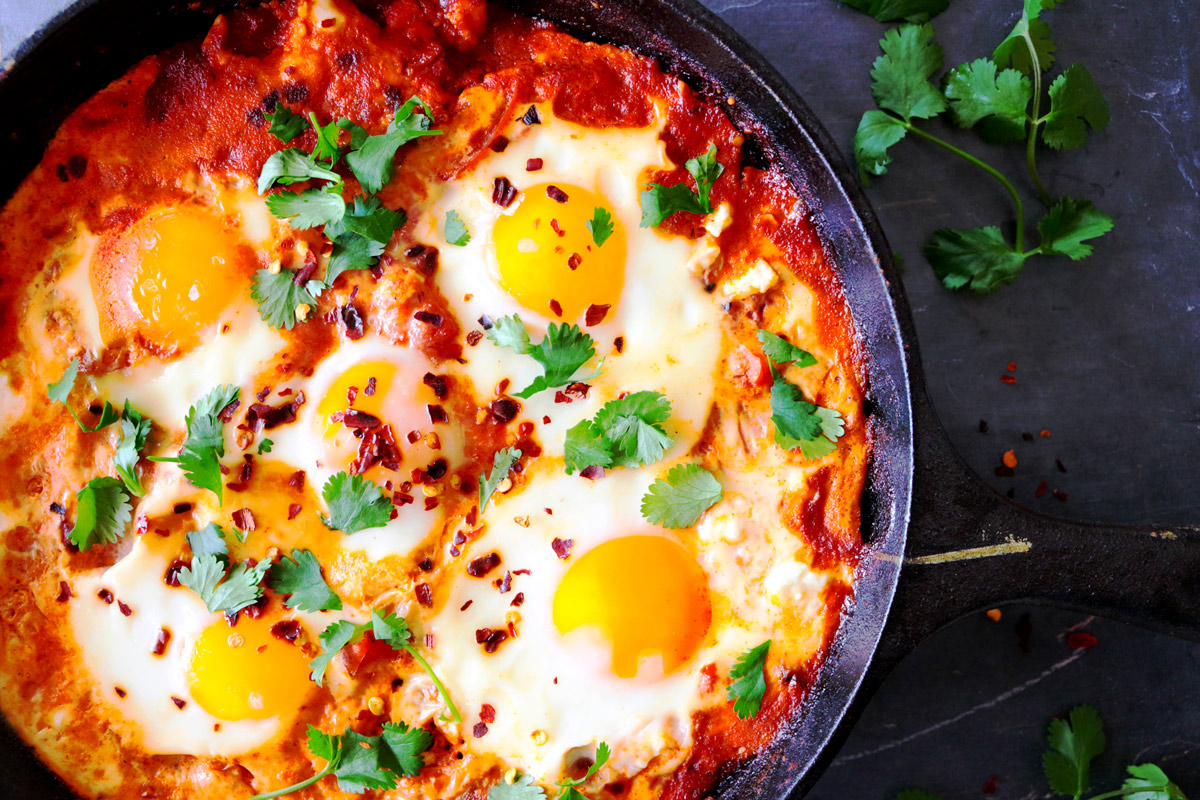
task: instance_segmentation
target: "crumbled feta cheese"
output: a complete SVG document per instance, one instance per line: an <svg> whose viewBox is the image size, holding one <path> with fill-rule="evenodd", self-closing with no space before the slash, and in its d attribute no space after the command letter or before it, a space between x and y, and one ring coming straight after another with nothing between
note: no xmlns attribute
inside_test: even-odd
<svg viewBox="0 0 1200 800"><path fill-rule="evenodd" d="M753 295L764 293L777 283L779 278L775 270L765 261L760 259L749 269L741 275L726 281L721 288L722 294L730 300L737 300L744 299Z"/></svg>

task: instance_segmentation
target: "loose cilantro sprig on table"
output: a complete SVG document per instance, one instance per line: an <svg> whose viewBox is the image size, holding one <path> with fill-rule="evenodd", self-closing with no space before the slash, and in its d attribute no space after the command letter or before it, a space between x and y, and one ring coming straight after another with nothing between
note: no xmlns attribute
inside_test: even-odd
<svg viewBox="0 0 1200 800"><path fill-rule="evenodd" d="M482 514L499 485L507 476L522 454L519 449L510 447L502 449L494 454L492 466L488 474L479 476L478 487L478 501L479 513Z"/></svg>
<svg viewBox="0 0 1200 800"><path fill-rule="evenodd" d="M341 791L349 793L362 793L370 789L394 789L399 776L416 776L424 766L422 754L433 745L433 735L423 728L411 728L403 722L384 723L382 734L375 736L362 736L348 726L342 734L327 734L312 725L308 726L308 749L313 755L326 761L326 765L312 777L286 788L256 795L250 800L266 800L295 792L315 784L327 776L334 776Z"/></svg>
<svg viewBox="0 0 1200 800"><path fill-rule="evenodd" d="M512 783L501 781L491 787L487 796L489 800L540 800L546 797L544 790L533 783L531 775L516 774ZM609 760L611 752L607 743L602 741L598 744L594 760L584 776L578 779L567 778L556 782L561 791L556 800L587 800L585 796L577 788L593 777Z"/></svg>
<svg viewBox="0 0 1200 800"><path fill-rule="evenodd" d="M805 459L821 458L835 451L837 441L845 433L844 422L839 412L806 401L800 389L786 380L781 369L789 363L797 367L806 367L818 363L813 355L767 330L759 330L757 336L769 361L773 381L770 399L775 442L787 450L799 448Z"/></svg>
<svg viewBox="0 0 1200 800"><path fill-rule="evenodd" d="M225 454L223 427L219 414L229 405L238 399L239 389L231 385L222 385L213 389L199 402L190 408L185 418L187 437L178 455L174 457L151 457L150 460L178 464L192 485L211 491L223 503L223 478L220 468L220 460Z"/></svg>
<svg viewBox="0 0 1200 800"><path fill-rule="evenodd" d="M923 22L947 9L950 0L840 0L845 4L872 16L880 22L894 22L898 21Z"/></svg>
<svg viewBox="0 0 1200 800"><path fill-rule="evenodd" d="M105 401L103 407L100 418L95 425L91 426L86 425L79 416L68 404L68 399L77 379L81 360L76 356L71 362L61 378L57 381L47 386L49 400L53 402L63 404L74 419L82 431L88 433L94 433L116 422L120 417L109 401Z"/></svg>
<svg viewBox="0 0 1200 800"><path fill-rule="evenodd" d="M729 671L730 684L727 688L727 695L734 703L734 710L738 717L744 719L756 716L759 711L766 692L765 664L772 641L768 640L741 654Z"/></svg>
<svg viewBox="0 0 1200 800"><path fill-rule="evenodd" d="M322 490L322 496L329 511L329 517L321 516L322 520L328 528L352 534L365 529L384 526L390 521L393 505L386 497L382 489L370 480L358 475L352 476L345 472L339 472L328 478Z"/></svg>
<svg viewBox="0 0 1200 800"><path fill-rule="evenodd" d="M287 595L284 606L310 612L342 609L342 601L324 579L319 561L310 550L294 549L289 557L285 555L272 567L268 579L268 586L279 595Z"/></svg>
<svg viewBox="0 0 1200 800"><path fill-rule="evenodd" d="M656 227L673 214L682 211L702 215L712 214L713 210L710 197L711 186L723 172L725 167L716 160L717 150L715 144L710 144L705 154L685 161L685 167L696 183L696 190L683 183L668 186L652 183L639 195L642 212L640 227Z"/></svg>
<svg viewBox="0 0 1200 800"><path fill-rule="evenodd" d="M543 367L544 373L515 395L524 399L546 389L562 387L577 381L586 380L575 374L595 355L595 343L591 336L580 329L577 325L564 323L550 323L546 335L540 343L533 344L526 327L518 314L498 319L487 332L488 339L498 346L508 348L521 355L528 355Z"/></svg>
<svg viewBox="0 0 1200 800"><path fill-rule="evenodd" d="M1097 710L1083 704L1074 708L1067 715L1050 720L1047 736L1049 748L1043 755L1043 767L1053 793L1079 800L1089 791L1091 762L1104 751L1106 741L1102 722ZM1091 800L1109 800L1123 797L1132 800L1187 800L1182 790L1172 782L1161 768L1151 763L1127 766L1128 776L1120 788L1092 796ZM896 795L895 800L939 800L938 796L916 789L908 789Z"/></svg>
<svg viewBox="0 0 1200 800"><path fill-rule="evenodd" d="M68 536L71 542L81 550L86 550L97 544L110 544L117 541L124 533L132 518L132 507L124 485L120 479L105 476L92 479L76 493L77 505L75 523Z"/></svg>
<svg viewBox="0 0 1200 800"><path fill-rule="evenodd" d="M246 561L238 562L229 568L226 556L213 553L193 556L191 565L180 570L178 574L179 583L199 594L209 611L233 614L256 603L263 595L261 582L271 567L272 561L269 557L253 565Z"/></svg>
<svg viewBox="0 0 1200 800"><path fill-rule="evenodd" d="M564 458L567 474L593 466L631 468L648 465L661 459L673 441L661 425L670 417L671 403L662 393L650 391L639 391L618 399L607 402L592 420L583 420L567 431L564 449Z"/></svg>
<svg viewBox="0 0 1200 800"><path fill-rule="evenodd" d="M412 633L404 618L392 613L381 616L376 610L372 610L370 621L358 624L345 620L336 622L327 627L319 636L323 652L310 662L311 679L321 686L325 673L332 659L344 648L359 642L369 630L376 640L383 642L394 649L406 651L429 676L443 698L454 722L461 723L463 718L446 688L431 666L412 642Z"/></svg>
<svg viewBox="0 0 1200 800"><path fill-rule="evenodd" d="M698 464L678 464L669 471L665 479L659 478L651 486L642 500L641 508L642 516L652 523L668 528L686 528L695 524L707 509L719 502L723 494L722 486L713 474Z"/></svg>
<svg viewBox="0 0 1200 800"><path fill-rule="evenodd" d="M1072 64L1043 92L1043 73L1053 65L1055 48L1050 30L1039 14L1056 6L1059 0L1025 0L1021 19L989 59L979 59L949 71L941 89L931 80L943 67L943 55L930 24L907 24L888 32L879 43L883 52L872 68L872 92L880 109L864 113L853 143L862 178L885 174L891 159L890 148L911 133L971 163L1001 183L1013 202L1016 221L1013 245L998 226L935 230L924 251L939 278L948 288L987 293L1014 281L1028 259L1035 255L1065 255L1074 260L1085 258L1093 251L1085 242L1103 235L1112 229L1112 220L1087 202L1063 196L1056 203L1043 184L1035 164L1039 142L1053 149L1074 149L1086 144L1088 130L1104 131L1109 119L1108 105L1085 67ZM916 125L916 121L935 118L947 110L958 127L976 129L984 138L999 142L1025 141L1027 171L1038 197L1050 211L1039 225L1039 245L1026 250L1025 210L1020 194L1010 180L995 167ZM1046 99L1050 110L1041 112Z"/></svg>

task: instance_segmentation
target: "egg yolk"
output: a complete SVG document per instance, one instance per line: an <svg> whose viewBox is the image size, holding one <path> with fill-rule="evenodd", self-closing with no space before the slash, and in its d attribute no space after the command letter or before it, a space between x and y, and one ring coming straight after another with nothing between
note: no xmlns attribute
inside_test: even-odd
<svg viewBox="0 0 1200 800"><path fill-rule="evenodd" d="M553 602L553 617L556 628L564 635L584 626L597 630L612 647L612 672L623 679L636 677L643 659L660 656L664 675L689 660L703 643L712 615L705 572L682 546L662 536L637 535L610 540L583 555L570 567L557 588Z"/></svg>
<svg viewBox="0 0 1200 800"><path fill-rule="evenodd" d="M312 685L307 662L301 649L297 646L277 638L270 633L271 623L262 618L252 619L243 614L234 628L223 620L216 622L201 633L192 651L188 678L190 691L196 702L213 716L225 720L265 719L293 714L306 698Z"/></svg>
<svg viewBox="0 0 1200 800"><path fill-rule="evenodd" d="M626 241L621 223L611 213L611 205L599 195L575 186L563 184L541 184L523 190L514 213L501 216L496 223L493 237L501 287L524 307L548 317L577 322L591 304L615 306L623 286L626 256ZM610 213L612 233L598 246L589 228L598 208Z"/></svg>
<svg viewBox="0 0 1200 800"><path fill-rule="evenodd" d="M332 415L352 409L369 414L386 421L384 411L385 401L395 380L397 369L395 364L382 361L361 362L348 369L332 383L318 405L318 418L323 421L325 437L333 437L342 427L342 422L329 419Z"/></svg>
<svg viewBox="0 0 1200 800"><path fill-rule="evenodd" d="M200 329L212 324L231 301L244 294L245 258L237 239L215 215L191 208L173 208L151 214L138 221L126 234L126 250L138 262L131 292L137 311L144 322L143 330L150 339L160 344L185 346L198 342Z"/></svg>

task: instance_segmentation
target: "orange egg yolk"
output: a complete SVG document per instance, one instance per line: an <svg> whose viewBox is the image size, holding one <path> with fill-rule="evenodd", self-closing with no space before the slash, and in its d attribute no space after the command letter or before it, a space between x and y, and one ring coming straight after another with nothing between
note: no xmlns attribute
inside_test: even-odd
<svg viewBox="0 0 1200 800"><path fill-rule="evenodd" d="M523 306L547 317L577 323L591 304L612 306L617 303L623 286L626 256L626 241L621 222L612 216L612 234L598 246L589 227L598 208L611 212L611 205L595 193L567 184L540 184L524 190L513 213L501 216L496 223L493 237L501 287Z"/></svg>
<svg viewBox="0 0 1200 800"><path fill-rule="evenodd" d="M712 613L705 572L681 545L666 537L639 535L610 540L584 554L570 567L557 588L553 602L553 617L556 628L564 635L578 628L591 627L611 645L613 673L622 678L636 678L643 660L661 657L662 673L669 673L688 661L702 645L710 625Z"/></svg>
<svg viewBox="0 0 1200 800"><path fill-rule="evenodd" d="M173 208L154 213L138 221L126 234L125 251L136 260L136 275L132 284L132 299L144 324L142 329L148 339L166 346L187 346L198 342L200 330L212 324L233 300L245 294L245 258L238 239L219 218L205 211L189 208Z"/></svg>
<svg viewBox="0 0 1200 800"><path fill-rule="evenodd" d="M386 421L385 402L396 379L397 365L382 361L360 362L348 369L332 384L318 404L318 417L323 423L325 437L332 437L340 430L344 429L340 421L330 419L334 414L352 409L369 414Z"/></svg>
<svg viewBox="0 0 1200 800"><path fill-rule="evenodd" d="M189 688L195 701L213 716L225 720L254 720L288 716L295 713L307 697L312 686L307 661L300 647L277 638L270 633L271 622L263 618L253 619L242 614L236 627L230 627L223 619L211 625L201 633L192 651L188 676Z"/></svg>

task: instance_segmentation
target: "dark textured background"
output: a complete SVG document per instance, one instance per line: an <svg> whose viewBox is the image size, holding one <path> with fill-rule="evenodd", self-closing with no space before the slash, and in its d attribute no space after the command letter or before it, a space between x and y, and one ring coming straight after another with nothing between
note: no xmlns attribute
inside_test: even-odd
<svg viewBox="0 0 1200 800"><path fill-rule="evenodd" d="M900 143L890 172L868 190L893 247L906 261L904 280L916 321L930 392L952 440L969 462L1002 492L1013 488L1016 500L1044 511L1098 521L1200 524L1200 365L1200 287L1197 246L1200 241L1200 3L1195 0L1075 0L1048 14L1063 63L1084 62L1112 106L1112 124L1082 151L1041 154L1042 175L1050 191L1088 198L1116 219L1116 228L1084 263L1034 258L1016 284L983 299L950 293L939 286L920 252L925 238L937 226L969 227L1011 220L1007 197L989 178L927 145ZM820 800L884 800L901 787L920 786L950 799L981 797L989 776L998 779L994 798L1029 800L1051 796L1039 767L1047 718L1083 701L1097 706L1109 724L1109 750L1097 763L1096 789L1116 788L1124 763L1155 760L1185 789L1200 798L1200 646L1083 615L1044 608L1008 607L997 624L982 615L961 620L924 643L888 679L812 796ZM871 105L868 71L886 27L831 0L704 0L784 72L848 153L859 115ZM988 55L1016 21L1021 0L951 0L951 9L934 21L950 65ZM0 51L5 53L65 3L61 0L0 0ZM952 140L990 159L1027 190L1021 147L989 148L969 133L945 131ZM1071 650L1064 641L1069 629L1087 629L1099 639L1091 650ZM1002 453L1012 447L1020 459L1015 478L994 477ZM1033 495L1041 481L1068 494L1065 502ZM1016 362L1015 385L1000 383L1009 361ZM1040 210L1031 192L1026 192L1032 220Z"/></svg>

